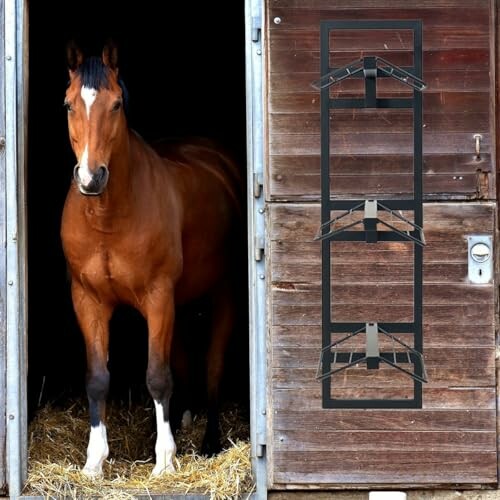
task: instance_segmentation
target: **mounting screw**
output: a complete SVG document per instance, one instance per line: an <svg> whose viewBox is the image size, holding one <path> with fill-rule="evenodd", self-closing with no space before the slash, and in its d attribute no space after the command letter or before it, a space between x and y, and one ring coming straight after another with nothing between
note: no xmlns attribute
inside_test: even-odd
<svg viewBox="0 0 500 500"><path fill-rule="evenodd" d="M4 149L6 144L6 140L4 136L0 137L0 150L3 150Z"/></svg>
<svg viewBox="0 0 500 500"><path fill-rule="evenodd" d="M9 54L8 56L7 54L6 59L10 61L12 58Z"/></svg>
<svg viewBox="0 0 500 500"><path fill-rule="evenodd" d="M16 417L12 414L9 415L9 420L14 420L15 418Z"/></svg>
<svg viewBox="0 0 500 500"><path fill-rule="evenodd" d="M276 25L282 24L281 23L282 21L280 17L275 17L273 21Z"/></svg>
<svg viewBox="0 0 500 500"><path fill-rule="evenodd" d="M264 280L265 279L265 275L264 274L260 274L259 277L259 279Z"/></svg>
<svg viewBox="0 0 500 500"><path fill-rule="evenodd" d="M257 49L256 51L257 55L261 55L262 53L261 49Z"/></svg>
<svg viewBox="0 0 500 500"><path fill-rule="evenodd" d="M8 283L9 286L12 286L13 285L13 281L11 280L9 280Z"/></svg>

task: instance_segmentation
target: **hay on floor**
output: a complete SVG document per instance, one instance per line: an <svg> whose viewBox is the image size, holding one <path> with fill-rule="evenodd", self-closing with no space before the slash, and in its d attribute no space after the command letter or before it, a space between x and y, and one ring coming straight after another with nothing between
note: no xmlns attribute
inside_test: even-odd
<svg viewBox="0 0 500 500"><path fill-rule="evenodd" d="M202 416L195 417L191 429L183 429L176 432L177 455L174 463L176 471L158 478L150 478L154 460L154 407L139 406L129 409L121 405L108 405L108 418L107 423L110 454L104 466L103 478L90 480L79 472L85 461L89 427L86 403L76 401L61 409L48 405L39 411L29 427L29 462L28 479L24 494L61 498L96 498L117 499L134 498L138 495L147 495L171 493L186 494L203 494L215 499L244 497L253 491L254 486L251 474L249 428L248 422L235 407L225 408L220 416L224 450L212 459L197 455L207 420Z"/></svg>

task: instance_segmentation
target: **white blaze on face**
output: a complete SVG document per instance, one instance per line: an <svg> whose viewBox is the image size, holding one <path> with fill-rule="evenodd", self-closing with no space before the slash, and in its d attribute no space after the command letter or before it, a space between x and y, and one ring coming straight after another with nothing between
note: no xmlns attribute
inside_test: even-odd
<svg viewBox="0 0 500 500"><path fill-rule="evenodd" d="M164 416L163 407L160 402L154 401L156 410L157 432L157 438L155 447L156 459L156 464L152 472L152 476L158 476L165 472L174 472L175 470L172 461L176 451L176 445L171 430L169 422L164 420Z"/></svg>
<svg viewBox="0 0 500 500"><path fill-rule="evenodd" d="M90 111L91 107L95 100L97 95L97 90L93 88L85 87L87 86L82 86L81 91L81 96L85 104L87 113L87 118L91 117L90 116Z"/></svg>
<svg viewBox="0 0 500 500"><path fill-rule="evenodd" d="M83 470L81 471L88 476L98 476L102 475L102 466L108 455L109 451L107 440L106 426L102 422L96 427L91 427L90 436L87 451L87 460Z"/></svg>
<svg viewBox="0 0 500 500"><path fill-rule="evenodd" d="M84 186L88 186L92 179L92 175L88 163L88 146L86 143L84 150L80 159L79 160L79 176L80 180ZM81 92L81 96L85 104L88 120L90 117L90 111L93 104L96 98L97 94L97 90L89 87L82 86Z"/></svg>
<svg viewBox="0 0 500 500"><path fill-rule="evenodd" d="M92 175L89 168L88 161L88 146L86 145L83 153L80 159L79 164L79 168L78 175L83 186L88 186L92 180Z"/></svg>

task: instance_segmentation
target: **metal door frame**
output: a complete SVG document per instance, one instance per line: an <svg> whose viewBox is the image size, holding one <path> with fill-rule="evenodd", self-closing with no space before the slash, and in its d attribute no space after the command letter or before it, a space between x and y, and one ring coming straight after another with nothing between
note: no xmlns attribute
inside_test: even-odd
<svg viewBox="0 0 500 500"><path fill-rule="evenodd" d="M25 0L6 0L4 6L4 51L3 55L4 73L5 117L5 219L5 244L6 282L1 284L5 291L6 327L6 453L7 481L10 497L14 498L20 495L26 478L27 466L27 436L26 379L27 358L26 343L26 300L27 296L26 265L25 163L27 91L27 63L26 59L27 23L27 6Z"/></svg>
<svg viewBox="0 0 500 500"><path fill-rule="evenodd" d="M267 430L267 387L266 312L265 222L264 171L264 100L263 85L264 63L263 22L264 4L263 0L245 0L245 47L246 81L247 145L247 187L248 252L249 304L250 398L250 424L252 468L256 486L256 496L259 500L267 498L267 460L266 456Z"/></svg>

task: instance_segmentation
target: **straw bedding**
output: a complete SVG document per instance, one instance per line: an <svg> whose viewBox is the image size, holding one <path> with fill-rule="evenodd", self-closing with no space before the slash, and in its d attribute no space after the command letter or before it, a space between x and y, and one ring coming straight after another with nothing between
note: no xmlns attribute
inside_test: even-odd
<svg viewBox="0 0 500 500"><path fill-rule="evenodd" d="M177 454L174 463L177 472L164 474L161 478L150 478L154 460L154 407L139 405L129 408L123 404L109 403L107 423L110 454L104 466L104 478L92 480L85 477L79 472L85 461L89 427L86 402L72 401L60 409L49 404L40 410L29 426L29 462L28 479L24 493L28 495L39 495L49 498L97 498L116 499L135 498L139 495L174 493L183 494L203 494L215 499L245 497L254 489L251 475L249 429L248 420L235 405L223 409L221 416L222 442L224 450L217 456L210 458L202 457L197 454L203 435L206 420L203 415L195 416L191 429L180 429L176 434Z"/></svg>

